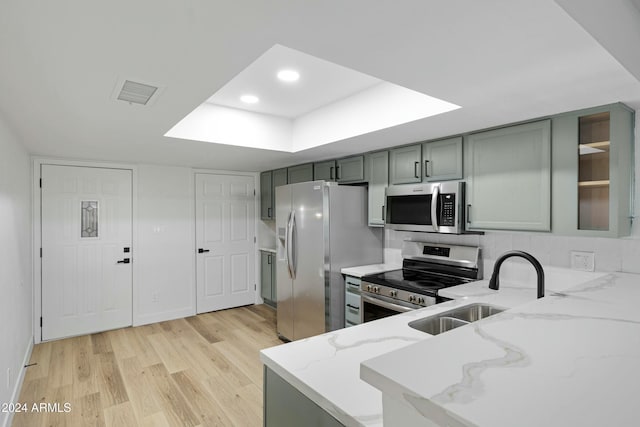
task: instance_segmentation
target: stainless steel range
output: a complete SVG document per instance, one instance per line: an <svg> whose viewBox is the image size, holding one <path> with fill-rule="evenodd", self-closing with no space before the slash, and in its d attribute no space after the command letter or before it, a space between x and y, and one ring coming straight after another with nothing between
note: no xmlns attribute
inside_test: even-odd
<svg viewBox="0 0 640 427"><path fill-rule="evenodd" d="M437 293L441 289L481 279L482 276L479 247L437 244L411 241L405 241L402 248L403 264L402 269L362 277L361 294L361 321L365 322L447 301Z"/></svg>

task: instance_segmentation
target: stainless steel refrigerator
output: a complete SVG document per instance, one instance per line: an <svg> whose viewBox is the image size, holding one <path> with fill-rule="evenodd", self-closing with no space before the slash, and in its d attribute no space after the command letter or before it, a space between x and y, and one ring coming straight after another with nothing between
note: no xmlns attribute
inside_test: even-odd
<svg viewBox="0 0 640 427"><path fill-rule="evenodd" d="M323 181L312 181L276 187L276 218L277 250L276 256L277 306L277 333L284 340L297 340L344 327L345 297L344 280L340 270L344 267L380 263L383 258L382 229L367 227L367 187L353 186L341 186Z"/></svg>

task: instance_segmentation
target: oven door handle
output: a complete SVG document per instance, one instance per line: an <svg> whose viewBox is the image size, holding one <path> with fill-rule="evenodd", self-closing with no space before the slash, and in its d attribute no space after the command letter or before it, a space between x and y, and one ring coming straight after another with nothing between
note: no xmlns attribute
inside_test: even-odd
<svg viewBox="0 0 640 427"><path fill-rule="evenodd" d="M415 308L403 306L398 304L391 303L377 298L370 297L365 295L361 295L362 302L366 302L375 305L392 310L400 312L407 312L415 310Z"/></svg>

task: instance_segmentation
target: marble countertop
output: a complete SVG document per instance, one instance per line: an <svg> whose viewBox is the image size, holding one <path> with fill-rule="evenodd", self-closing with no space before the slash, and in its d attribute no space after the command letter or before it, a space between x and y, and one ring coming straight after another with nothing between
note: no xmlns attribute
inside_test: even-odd
<svg viewBox="0 0 640 427"><path fill-rule="evenodd" d="M466 302L451 301L445 303L320 335L262 350L260 355L263 363L346 426L382 426L382 396L380 391L360 379L360 363L368 359L422 341L431 337L408 326L410 321L457 306L467 304Z"/></svg>
<svg viewBox="0 0 640 427"><path fill-rule="evenodd" d="M640 388L640 275L613 273L562 289L552 286L543 299L517 303L525 291L521 288L504 286L500 291L487 292L485 281L450 289L450 295L465 295L456 303L489 302L499 305L510 305L514 308L480 321L431 338L422 340L365 361L361 365L361 378L424 418L425 425L513 427L570 426L637 425L640 415L637 400Z"/></svg>
<svg viewBox="0 0 640 427"><path fill-rule="evenodd" d="M360 278L366 275L375 274L398 269L402 268L402 264L388 263L383 264L377 264L361 266L342 268L340 273L347 275Z"/></svg>
<svg viewBox="0 0 640 427"><path fill-rule="evenodd" d="M382 394L377 387L402 393L411 390L402 388L403 375L412 376L407 372L424 372L426 367L435 365L425 362L422 346L433 342L433 347L439 349L438 342L459 330L473 330L474 324L434 337L408 327L409 322L474 302L485 302L508 308L540 304L545 300L536 301L536 289L515 281L501 280L501 289L497 291L488 289L488 281L484 280L446 289L446 297L458 299L445 303L363 324L263 350L261 354L262 362L346 426L383 426ZM550 269L547 280L549 292L561 292L582 282L587 282L585 290L590 288L588 279L606 277L601 273L584 273L574 274L564 269ZM458 357L445 357L437 350L434 357L455 365ZM381 361L387 357L392 358L389 365ZM456 353L460 352L459 344L451 349ZM470 349L475 345L476 339L469 342ZM582 291L575 289L577 299ZM469 352L465 343L463 355ZM457 366L459 377L462 364ZM509 311L493 317L506 315Z"/></svg>

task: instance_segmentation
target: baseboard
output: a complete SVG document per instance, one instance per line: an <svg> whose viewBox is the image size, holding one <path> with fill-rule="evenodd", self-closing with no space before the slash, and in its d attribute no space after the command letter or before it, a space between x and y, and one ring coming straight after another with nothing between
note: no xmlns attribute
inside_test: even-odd
<svg viewBox="0 0 640 427"><path fill-rule="evenodd" d="M14 387L11 398L10 402L18 402L19 397L22 387L26 372L25 366L29 363L33 349L34 345L34 338L35 337L31 336L26 351L17 380ZM8 412L3 424L2 427L8 427L12 425L13 418L14 412Z"/></svg>
<svg viewBox="0 0 640 427"><path fill-rule="evenodd" d="M151 314L147 315L139 315L133 319L133 327L138 326L182 318L193 316L196 314L195 307L190 307L181 309L158 313Z"/></svg>

